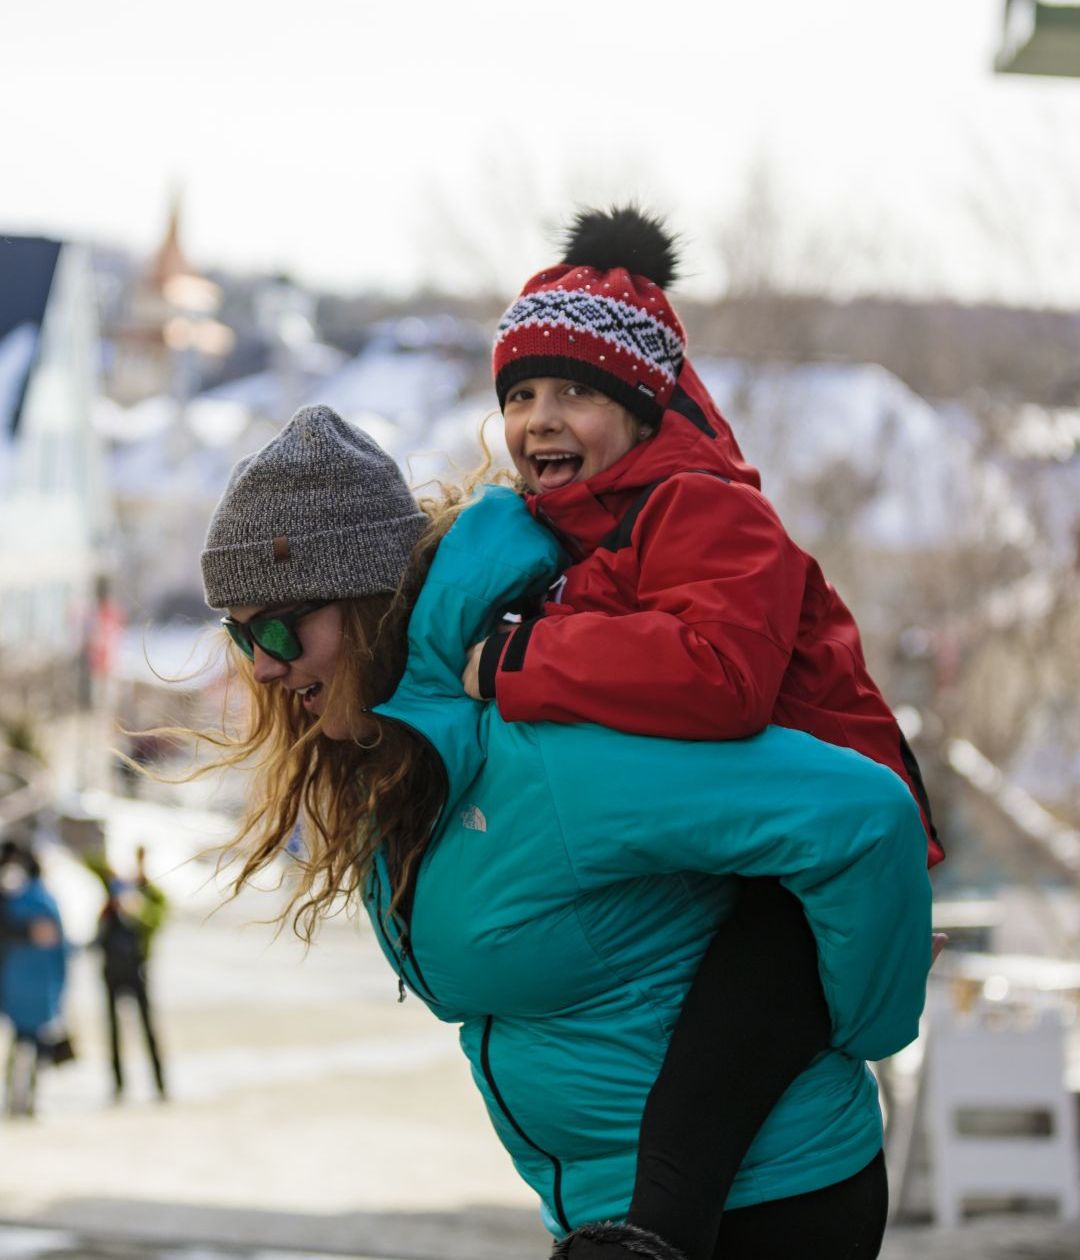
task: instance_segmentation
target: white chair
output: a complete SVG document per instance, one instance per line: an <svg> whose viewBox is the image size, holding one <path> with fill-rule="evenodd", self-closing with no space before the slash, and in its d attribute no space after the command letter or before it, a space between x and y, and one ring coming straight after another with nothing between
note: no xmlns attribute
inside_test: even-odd
<svg viewBox="0 0 1080 1260"><path fill-rule="evenodd" d="M1029 1023L997 1019L1006 1012L981 1006L964 1016L957 1016L946 1002L934 1003L927 1043L925 1117L933 1211L938 1224L951 1228L961 1222L965 1200L973 1197L1055 1199L1065 1220L1080 1218L1080 1169L1075 1105L1065 1086L1065 1040L1060 1008L1029 1012Z"/></svg>

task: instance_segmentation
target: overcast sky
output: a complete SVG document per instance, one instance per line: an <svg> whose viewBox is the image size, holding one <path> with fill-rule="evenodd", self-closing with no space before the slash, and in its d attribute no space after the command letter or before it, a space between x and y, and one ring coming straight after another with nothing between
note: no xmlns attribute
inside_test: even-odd
<svg viewBox="0 0 1080 1260"><path fill-rule="evenodd" d="M763 238L781 279L1062 305L1080 305L1080 81L992 75L1003 0L710 0L547 0L541 5L508 0L304 0L191 0L170 4L133 0L5 0L0 30L0 230L74 235L146 250L159 238L172 188L182 189L185 245L197 264L284 270L335 289L494 282L509 292L551 256L543 233L578 201L633 196L667 213L687 239L688 288L707 292L723 279L714 238L765 171L778 227Z"/></svg>

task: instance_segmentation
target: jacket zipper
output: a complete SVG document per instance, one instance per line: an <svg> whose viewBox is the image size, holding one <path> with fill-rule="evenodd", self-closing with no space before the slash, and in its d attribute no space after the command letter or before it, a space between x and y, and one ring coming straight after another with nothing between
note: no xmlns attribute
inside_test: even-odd
<svg viewBox="0 0 1080 1260"><path fill-rule="evenodd" d="M397 945L391 940L382 911L382 879L377 869L372 873L375 884L375 920L387 950L396 961L396 969L398 976L398 1003L405 1001L408 989L405 978L406 961L411 963L415 981L412 987L418 992L422 992L430 1002L437 1004L437 1000L426 981L412 948L408 930L401 922L396 914L392 916L392 920L399 929Z"/></svg>
<svg viewBox="0 0 1080 1260"><path fill-rule="evenodd" d="M382 881L376 866L373 871L376 886L376 919L380 933L390 954L397 961L398 985L398 1003L404 1002L408 989L405 978L405 965L407 961L411 963L416 982L413 987L416 992L422 991L427 1000L434 1004L439 1003L427 983L412 948L409 922L396 913L391 917L399 930L397 946L391 941L382 916L381 901ZM431 827L428 839L436 832L445 810L449 795L449 783L444 764L433 744L424 734L411 724L397 718L380 715L382 720L393 722L406 727L427 744L435 754L435 762L441 771L443 788L443 804ZM414 879L418 876L420 864L418 860Z"/></svg>
<svg viewBox="0 0 1080 1260"><path fill-rule="evenodd" d="M562 1199L562 1168L560 1160L528 1137L508 1107L498 1087L492 1071L490 1059L490 1041L493 1023L493 1015L486 1016L481 1048L481 1067L486 1081L497 1104L516 1133L527 1145L550 1161L553 1168L553 1185L552 1196L556 1214L561 1225L568 1234L572 1228L566 1216Z"/></svg>
<svg viewBox="0 0 1080 1260"><path fill-rule="evenodd" d="M415 988L422 991L428 1001L437 1004L437 1000L426 980L413 950L408 926L402 928L399 938L399 943L405 957L411 964L416 983ZM399 976L399 1001L404 1001L403 980Z"/></svg>
<svg viewBox="0 0 1080 1260"><path fill-rule="evenodd" d="M391 940L386 929L382 913L382 881L377 869L371 872L375 888L373 899L375 903L375 912L374 917L377 929L384 942L386 951L395 961L395 968L398 978L398 1002L404 1002L407 991L403 976L404 962Z"/></svg>

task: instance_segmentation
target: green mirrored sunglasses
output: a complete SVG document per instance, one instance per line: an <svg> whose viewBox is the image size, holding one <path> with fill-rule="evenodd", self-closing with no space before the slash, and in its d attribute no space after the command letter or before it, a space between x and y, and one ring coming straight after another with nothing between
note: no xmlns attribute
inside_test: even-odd
<svg viewBox="0 0 1080 1260"><path fill-rule="evenodd" d="M306 602L284 611L257 615L244 622L239 622L228 616L221 618L221 624L227 631L233 642L249 660L253 660L255 645L275 660L288 664L300 657L303 650L296 627L303 618L333 602L328 600Z"/></svg>

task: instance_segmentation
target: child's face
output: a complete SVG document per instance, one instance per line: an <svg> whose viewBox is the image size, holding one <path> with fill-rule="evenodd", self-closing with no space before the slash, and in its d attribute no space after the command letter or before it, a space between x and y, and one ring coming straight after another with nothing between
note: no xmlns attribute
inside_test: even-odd
<svg viewBox="0 0 1080 1260"><path fill-rule="evenodd" d="M616 402L591 387L567 379L544 377L528 379L514 386L507 395L503 409L506 443L515 466L531 492L539 494L585 480L611 466L647 435L638 420Z"/></svg>

